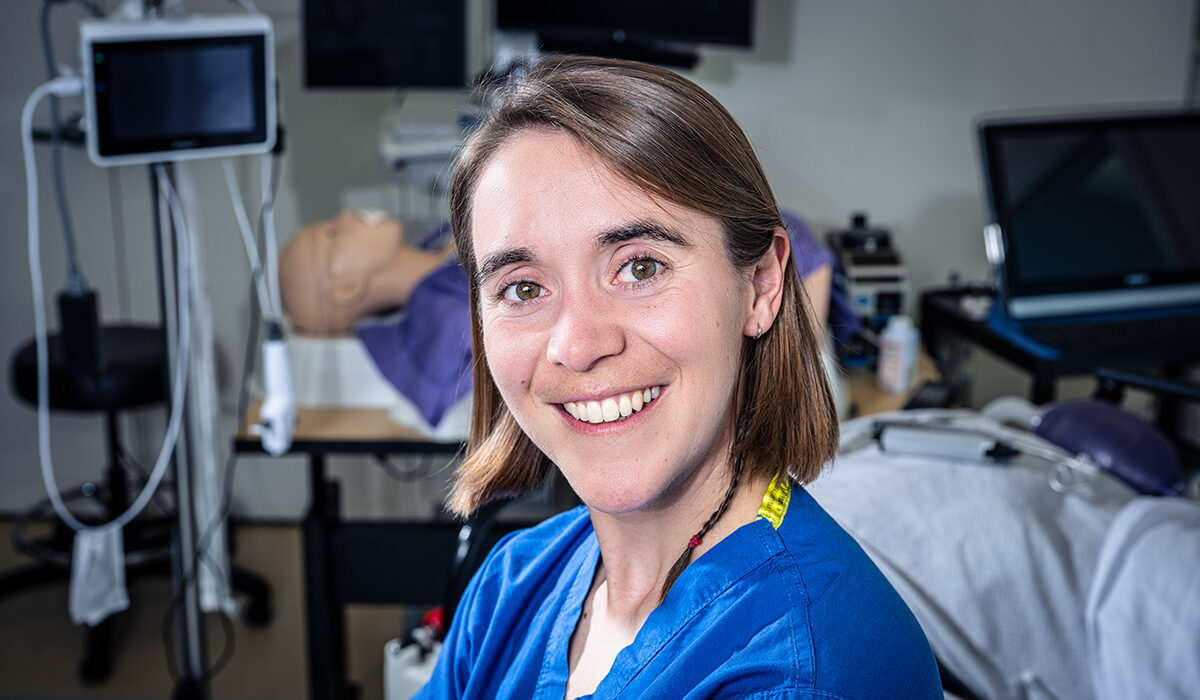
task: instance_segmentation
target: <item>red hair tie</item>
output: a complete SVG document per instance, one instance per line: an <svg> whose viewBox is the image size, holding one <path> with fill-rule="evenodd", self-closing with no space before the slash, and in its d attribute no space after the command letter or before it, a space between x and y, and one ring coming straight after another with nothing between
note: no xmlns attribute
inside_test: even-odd
<svg viewBox="0 0 1200 700"><path fill-rule="evenodd" d="M697 535L693 535L690 540L688 544L688 548L694 548L700 545L702 541Z"/></svg>

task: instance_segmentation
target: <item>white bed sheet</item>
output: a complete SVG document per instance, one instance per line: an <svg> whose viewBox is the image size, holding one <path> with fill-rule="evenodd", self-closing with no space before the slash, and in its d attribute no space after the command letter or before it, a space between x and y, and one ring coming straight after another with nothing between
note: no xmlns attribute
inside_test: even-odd
<svg viewBox="0 0 1200 700"><path fill-rule="evenodd" d="M985 698L1093 698L1085 633L1086 602L1107 529L1118 511L1135 496L1129 488L1103 473L1083 476L1065 493L1049 488L1050 467L1046 460L1022 457L1008 466L927 457L884 455L869 437L876 418L946 420L957 426L979 428L1013 440L1034 440L1044 449L1054 446L969 412L925 411L867 417L843 424L843 451L821 477L807 489L860 543L914 611L941 662L968 687Z"/></svg>
<svg viewBox="0 0 1200 700"><path fill-rule="evenodd" d="M357 336L317 337L293 333L287 337L297 404L303 406L331 406L387 409L392 420L417 430L431 439L449 441L465 439L469 432L471 405L471 394L466 395L452 406L437 426L429 425L414 403L398 391L379 370Z"/></svg>
<svg viewBox="0 0 1200 700"><path fill-rule="evenodd" d="M1200 505L1179 499L1141 497L1130 502L1117 514L1105 538L1087 607L1087 639L1092 683L1099 700L1200 698Z"/></svg>

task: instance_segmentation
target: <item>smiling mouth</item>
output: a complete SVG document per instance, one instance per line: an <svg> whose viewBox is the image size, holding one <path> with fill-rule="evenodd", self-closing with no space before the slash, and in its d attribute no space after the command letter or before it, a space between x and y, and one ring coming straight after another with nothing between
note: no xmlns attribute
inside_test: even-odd
<svg viewBox="0 0 1200 700"><path fill-rule="evenodd" d="M581 422L594 424L616 422L626 419L640 411L659 396L661 389L659 385L636 391L608 397L601 400L593 400L563 403L562 406L566 413Z"/></svg>

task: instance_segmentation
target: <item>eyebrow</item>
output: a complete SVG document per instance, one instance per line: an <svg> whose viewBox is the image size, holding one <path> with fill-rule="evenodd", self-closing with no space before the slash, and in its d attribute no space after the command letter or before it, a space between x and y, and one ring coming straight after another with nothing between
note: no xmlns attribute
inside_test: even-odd
<svg viewBox="0 0 1200 700"><path fill-rule="evenodd" d="M500 269L509 265L534 261L535 257L532 250L526 247L521 247L500 251L487 257L479 264L475 275L477 284L481 284Z"/></svg>
<svg viewBox="0 0 1200 700"><path fill-rule="evenodd" d="M647 220L637 220L599 233L595 238L595 247L600 248L623 243L631 240L646 239L661 241L687 248L693 247L682 235L655 222ZM532 262L537 258L529 247L520 247L499 251L486 257L478 264L475 276L477 284L481 285L499 270L509 265Z"/></svg>
<svg viewBox="0 0 1200 700"><path fill-rule="evenodd" d="M637 239L648 239L670 243L680 247L690 248L691 244L678 233L656 222L648 220L638 220L598 234L596 238L596 248L618 244Z"/></svg>

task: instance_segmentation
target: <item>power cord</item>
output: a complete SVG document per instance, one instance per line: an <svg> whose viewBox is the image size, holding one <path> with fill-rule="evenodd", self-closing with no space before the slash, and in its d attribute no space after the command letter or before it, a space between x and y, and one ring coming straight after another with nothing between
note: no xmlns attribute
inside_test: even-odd
<svg viewBox="0 0 1200 700"><path fill-rule="evenodd" d="M87 287L79 263L75 235L66 196L66 191L63 173L61 147L61 124L58 95L50 94L50 127L49 132L52 154L52 169L57 204L61 220L68 261L68 270L67 291L72 294L82 294ZM53 80L59 77L54 54L52 38L49 25L50 12L53 5L63 3L68 0L44 0L40 14L40 30L43 53L49 80ZM95 17L104 17L99 9L90 0L75 0Z"/></svg>
<svg viewBox="0 0 1200 700"><path fill-rule="evenodd" d="M278 176L276 164L269 155L264 155L261 162L263 202L259 218L261 242L254 241L231 162L227 158L223 163L225 178L250 265L266 330L263 346L263 374L265 397L259 409L259 421L250 428L253 433L260 436L264 451L273 456L280 456L290 449L296 416L296 410L288 350L283 330L282 309L278 278L277 245L274 222L274 193ZM264 277L263 256L267 261ZM259 242L264 250L260 257Z"/></svg>
<svg viewBox="0 0 1200 700"><path fill-rule="evenodd" d="M53 79L35 89L24 105L21 118L21 133L27 191L29 262L33 294L37 367L38 404L37 409L39 458L44 485L54 510L67 525L77 532L110 530L123 527L134 519L147 505L164 476L180 430L186 381L187 362L190 340L187 275L189 264L186 229L181 216L176 216L176 249L179 272L177 296L180 308L176 332L178 353L173 384L172 406L166 434L148 483L131 506L123 513L106 524L90 527L76 519L65 506L54 475L50 444L49 405L49 368L48 335L40 253L40 236L36 163L33 152L32 117L37 104L48 95L67 96L80 94L83 89L82 80L76 76Z"/></svg>
<svg viewBox="0 0 1200 700"><path fill-rule="evenodd" d="M279 309L275 306L263 272L263 268L244 203L233 167L231 158L224 158L222 162L224 176L242 239L251 268L251 277L258 296L257 300L262 312L263 320L279 321Z"/></svg>
<svg viewBox="0 0 1200 700"><path fill-rule="evenodd" d="M63 522L77 531L121 527L137 516L157 490L178 435L186 384L186 372L190 333L187 272L189 268L187 232L178 197L161 165L155 166L160 190L167 200L175 231L178 277L177 359L172 411L158 462L134 504L112 522L90 529L68 512L56 487L49 448L47 336L40 259L36 169L32 149L32 113L42 98L52 96L51 140L54 152L55 181L69 257L68 291L82 291L86 286L78 265L73 228L67 206L61 166L57 96L79 95L84 87L79 77L56 78L48 20L50 4L67 0L46 0L42 10L43 47L52 80L33 91L22 112L22 133L28 190L31 275L33 279L36 333L38 342L39 452L50 503ZM253 255L255 279L264 297L270 318L263 319L279 336L279 290L274 258L276 254L273 212L274 192L278 178L277 164L263 157L264 208L259 217L267 239L267 253L271 268L270 290L264 289L262 266ZM184 578L184 590L193 585L201 562L222 576L223 572L208 553L213 535L228 516L232 503L232 486L237 454L232 452L227 461L220 508L206 528ZM225 615L220 617L226 635L226 646L216 662L203 672L205 683L221 671L232 656L237 641L232 624ZM248 377L252 371L257 328L252 324L239 399L239 417L245 414L248 397ZM181 602L176 596L163 622L169 669L173 677L179 675L170 653L170 628ZM90 0L76 0L96 17L104 16ZM234 0L249 12L258 13L250 0ZM245 220L244 207L239 223Z"/></svg>

